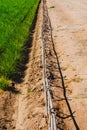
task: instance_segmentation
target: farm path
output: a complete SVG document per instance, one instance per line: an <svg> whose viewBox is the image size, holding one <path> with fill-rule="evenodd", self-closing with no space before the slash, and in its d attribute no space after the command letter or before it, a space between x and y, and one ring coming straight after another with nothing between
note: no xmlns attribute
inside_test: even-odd
<svg viewBox="0 0 87 130"><path fill-rule="evenodd" d="M74 121L70 120L70 118L68 118L64 119L64 123L66 126L65 130L73 130L78 129L83 130L87 130L87 1L85 0L47 0L48 13L51 21L52 27L52 31L55 49L57 54L59 57L60 66L62 71L65 89L67 98L71 108L72 109L73 115L78 126L78 128L76 125ZM60 104L60 108L65 115L69 114L69 110L67 110L67 108L66 104L61 101Z"/></svg>

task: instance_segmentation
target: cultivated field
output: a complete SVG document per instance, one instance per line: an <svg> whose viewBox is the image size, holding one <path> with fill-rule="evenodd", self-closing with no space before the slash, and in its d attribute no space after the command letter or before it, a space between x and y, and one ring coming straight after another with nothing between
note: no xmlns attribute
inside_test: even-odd
<svg viewBox="0 0 87 130"><path fill-rule="evenodd" d="M23 0L1 0L0 3L0 130L87 130L87 0Z"/></svg>
<svg viewBox="0 0 87 130"><path fill-rule="evenodd" d="M24 56L23 58L22 53L26 48L24 48L24 46L26 42L26 40L29 34L29 28L30 28L35 15L36 10L38 5L39 0L5 0L6 1L2 0L0 2L0 87L4 89L8 86L9 80L10 79L17 73L16 68L18 68L18 62L22 60L23 60Z"/></svg>

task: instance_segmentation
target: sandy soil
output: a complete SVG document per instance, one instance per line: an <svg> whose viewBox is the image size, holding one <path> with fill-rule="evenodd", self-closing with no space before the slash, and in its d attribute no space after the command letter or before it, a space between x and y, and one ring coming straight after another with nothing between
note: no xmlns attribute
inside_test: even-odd
<svg viewBox="0 0 87 130"><path fill-rule="evenodd" d="M60 66L62 71L64 83L66 91L66 95L70 105L72 112L76 112L73 114L75 118L76 124L69 118L64 119L65 126L63 129L73 130L77 129L86 130L87 128L87 1L85 0L72 0L74 1L66 0L47 0L47 4L49 15L51 21L52 27L53 38L55 45L56 51L59 57ZM61 110L66 114L68 113L68 111L65 105L62 100L62 106ZM77 128L78 125L79 128Z"/></svg>

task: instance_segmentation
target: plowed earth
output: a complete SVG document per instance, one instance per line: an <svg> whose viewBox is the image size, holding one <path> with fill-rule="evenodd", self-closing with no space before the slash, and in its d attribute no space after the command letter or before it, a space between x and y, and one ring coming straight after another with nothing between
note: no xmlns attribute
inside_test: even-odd
<svg viewBox="0 0 87 130"><path fill-rule="evenodd" d="M43 31L43 37L45 46L46 60L47 74L51 93L53 102L53 105L55 109L57 128L59 130L86 130L87 128L87 89L87 65L86 67L87 62L86 58L87 50L87 26L86 21L87 13L87 4L86 0L80 1L82 0L72 0L74 1L66 0L43 0L43 3L40 4L38 13L37 20L33 36L32 46L29 50L29 61L26 66L27 68L25 72L25 76L22 83L18 84L15 84L14 88L7 92L1 92L0 97L0 130L47 130L47 119L45 113L46 113L45 108L44 96L43 85L43 76L42 71L43 67L42 62L42 45L41 47L42 39L42 29ZM42 7L44 3L44 8Z"/></svg>

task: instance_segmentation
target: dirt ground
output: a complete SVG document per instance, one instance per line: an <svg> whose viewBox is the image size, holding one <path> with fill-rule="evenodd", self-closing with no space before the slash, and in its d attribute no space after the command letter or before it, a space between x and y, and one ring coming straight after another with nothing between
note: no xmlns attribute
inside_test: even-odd
<svg viewBox="0 0 87 130"><path fill-rule="evenodd" d="M64 79L64 83L66 90L66 95L68 99L72 112L76 112L73 115L80 130L87 130L87 1L85 0L47 0L47 4L50 20L51 20L52 28L53 39L55 44L56 51L59 57L60 66L61 68ZM74 123L69 119L67 118L64 120L66 127L65 129L72 130L78 129L75 123ZM67 111L65 106L63 103L62 107L62 111L66 114L67 114Z"/></svg>
<svg viewBox="0 0 87 130"><path fill-rule="evenodd" d="M43 86L43 77L42 68L43 70L42 61L42 45L41 47L42 39L42 24L44 24L43 32L45 44L46 59L47 63L46 65L47 69L47 74L52 97L53 105L55 110L57 129L60 130L87 130L87 85L86 87L87 81L87 65L86 67L87 62L86 58L87 50L87 20L86 21L87 15L87 0L72 0L74 1L66 0L46 0L46 6L45 4L46 9L44 12L43 7L43 2L40 4L38 13L37 18L36 26L34 30L33 39L31 49L29 46L29 56L28 54L29 60L26 66L25 77L23 78L23 82L19 84L16 83L13 89L12 88L5 92L0 91L0 130L47 130L47 121L45 104Z"/></svg>

